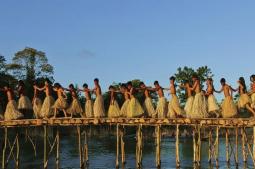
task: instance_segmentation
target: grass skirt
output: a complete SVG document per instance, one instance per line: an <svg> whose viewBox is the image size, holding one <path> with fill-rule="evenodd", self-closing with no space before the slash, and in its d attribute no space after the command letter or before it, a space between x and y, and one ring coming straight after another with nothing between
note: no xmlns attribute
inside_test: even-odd
<svg viewBox="0 0 255 169"><path fill-rule="evenodd" d="M52 108L61 109L66 109L68 107L67 100L63 97L62 96L58 98L55 102Z"/></svg>
<svg viewBox="0 0 255 169"><path fill-rule="evenodd" d="M128 106L127 113L127 117L129 118L142 117L140 116L144 115L144 111L138 100L135 98L131 98L130 102Z"/></svg>
<svg viewBox="0 0 255 169"><path fill-rule="evenodd" d="M121 108L121 112L120 113L122 117L127 117L127 112L130 101L129 98L127 101L126 99Z"/></svg>
<svg viewBox="0 0 255 169"><path fill-rule="evenodd" d="M187 99L184 109L186 114L186 117L190 118L191 116L192 109L194 98L195 97L191 96Z"/></svg>
<svg viewBox="0 0 255 169"><path fill-rule="evenodd" d="M4 119L7 120L12 120L19 119L23 118L23 114L18 111L18 107L16 101L14 100L10 100L12 101L9 101L6 107L5 113L4 115Z"/></svg>
<svg viewBox="0 0 255 169"><path fill-rule="evenodd" d="M82 116L83 112L83 110L79 100L76 98L74 98L72 102L70 107L67 109L67 113L70 114L74 115L78 115Z"/></svg>
<svg viewBox="0 0 255 169"><path fill-rule="evenodd" d="M93 109L94 111L94 117L98 118L101 117L105 117L105 116L104 101L102 96L97 96L95 101Z"/></svg>
<svg viewBox="0 0 255 169"><path fill-rule="evenodd" d="M33 109L35 117L35 118L39 118L40 116L40 112L42 107L42 103L41 99L37 98L36 97L33 101Z"/></svg>
<svg viewBox="0 0 255 169"><path fill-rule="evenodd" d="M208 117L207 109L207 105L206 100L203 94L201 93L197 93L194 98L193 104L192 106L192 110L190 116L190 118L204 118Z"/></svg>
<svg viewBox="0 0 255 169"><path fill-rule="evenodd" d="M30 100L27 96L21 96L18 101L18 109L21 110L32 110L33 108L32 104Z"/></svg>
<svg viewBox="0 0 255 169"><path fill-rule="evenodd" d="M217 101L214 95L209 95L207 102L208 102L208 112L214 112L219 110L220 109L217 103Z"/></svg>
<svg viewBox="0 0 255 169"><path fill-rule="evenodd" d="M120 117L120 109L118 104L116 100L114 100L114 102L110 104L108 111L108 116L109 118Z"/></svg>
<svg viewBox="0 0 255 169"><path fill-rule="evenodd" d="M251 104L253 109L255 109L255 94L254 92L251 96L252 104Z"/></svg>
<svg viewBox="0 0 255 169"><path fill-rule="evenodd" d="M165 118L168 110L167 109L167 103L166 98L162 97L163 98L159 98L157 106L156 111L158 118Z"/></svg>
<svg viewBox="0 0 255 169"><path fill-rule="evenodd" d="M54 98L51 96L46 96L43 103L40 114L40 117L43 118L52 116L54 113L53 104L54 106Z"/></svg>
<svg viewBox="0 0 255 169"><path fill-rule="evenodd" d="M167 116L171 118L175 118L177 114L178 115L181 115L183 111L180 106L179 100L177 96L176 95L172 95L172 97L170 101L169 100L168 109L168 114Z"/></svg>
<svg viewBox="0 0 255 169"><path fill-rule="evenodd" d="M238 108L241 108L239 109L244 108L245 108L247 104L251 104L252 102L249 96L247 95L249 94L244 93L246 94L242 94L239 99L238 102Z"/></svg>
<svg viewBox="0 0 255 169"><path fill-rule="evenodd" d="M147 97L145 100L144 105L144 109L148 116L151 117L156 116L156 112L153 105L152 100L150 97Z"/></svg>
<svg viewBox="0 0 255 169"><path fill-rule="evenodd" d="M228 118L233 117L237 115L237 108L231 96L229 96L225 98L222 104L222 117L224 118Z"/></svg>
<svg viewBox="0 0 255 169"><path fill-rule="evenodd" d="M91 100L87 100L85 104L85 117L88 118L92 118L93 116L93 101Z"/></svg>

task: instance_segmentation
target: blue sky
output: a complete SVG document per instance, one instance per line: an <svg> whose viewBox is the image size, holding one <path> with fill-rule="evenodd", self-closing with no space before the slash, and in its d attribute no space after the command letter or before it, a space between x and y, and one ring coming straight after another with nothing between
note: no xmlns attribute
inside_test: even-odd
<svg viewBox="0 0 255 169"><path fill-rule="evenodd" d="M55 68L55 80L65 85L75 82L81 86L85 81L92 86L94 77L100 78L104 91L113 81L120 82L138 78L151 85L154 80L159 80L162 85L168 87L168 77L176 72L177 67L183 66L196 67L204 65L208 65L215 75L215 86L219 87L219 79L224 76L234 87L239 76L244 76L248 81L250 74L255 73L255 1L221 0L208 1L202 0L87 0L68 1L64 0L27 0L23 1L13 0L0 0L0 52L9 62L16 51L20 50L27 46L46 52L49 61Z"/></svg>

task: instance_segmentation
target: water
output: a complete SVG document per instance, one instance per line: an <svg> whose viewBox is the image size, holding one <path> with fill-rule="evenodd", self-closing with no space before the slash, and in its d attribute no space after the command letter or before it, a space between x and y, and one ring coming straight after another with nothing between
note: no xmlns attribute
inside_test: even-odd
<svg viewBox="0 0 255 169"><path fill-rule="evenodd" d="M91 129L89 133L89 168L94 169L108 169L115 168L116 142L116 137L113 132L106 128L95 129ZM60 134L61 145L60 146L61 150L60 155L60 164L62 169L79 169L79 161L78 142L75 128L66 127L61 129ZM40 137L34 137L37 148L37 156L35 157L30 141L25 142L25 134L21 140L21 154L20 169L38 169L43 167L43 139ZM153 136L153 129L143 131L144 135L143 162L143 169L151 169L155 168L155 140ZM175 139L168 136L162 138L161 151L162 168L167 169L176 168L175 163ZM193 150L192 138L180 138L180 156L181 168L187 169L192 168ZM126 161L127 163L125 168L135 168L135 149L136 143L134 131L135 130L131 129L126 134L124 139L125 141ZM231 160L231 165L227 167L225 160L225 141L222 137L220 140L219 152L220 168L235 168L233 154ZM215 168L215 166L209 166L207 161L208 159L208 141L202 141L202 150L201 154L202 160L201 168ZM48 168L51 169L55 168L55 150L50 157ZM239 148L239 167L244 168L242 161L242 154ZM250 156L246 168L253 168ZM43 135L42 130L37 130L36 135ZM11 169L14 168L12 161L7 167ZM51 138L52 142L53 138Z"/></svg>

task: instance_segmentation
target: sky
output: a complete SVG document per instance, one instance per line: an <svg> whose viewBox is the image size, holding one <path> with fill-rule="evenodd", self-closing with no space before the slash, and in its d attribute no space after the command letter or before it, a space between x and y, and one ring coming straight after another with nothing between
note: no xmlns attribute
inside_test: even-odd
<svg viewBox="0 0 255 169"><path fill-rule="evenodd" d="M219 79L224 76L233 87L237 86L236 80L243 75L249 84L249 76L255 72L255 0L249 0L244 1L236 0L118 0L45 0L41 1L37 0L0 0L0 53L10 62L15 53L27 47L31 47L45 52L50 64L54 65L54 74L55 80L65 86L70 83L74 83L80 86L85 82L91 86L95 77L99 78L104 91L113 82L124 82L134 79L141 79L151 86L154 80L158 80L164 88L170 84L168 78L175 73L178 67L186 66L195 68L206 65L211 68L214 74L215 86L219 88Z"/></svg>

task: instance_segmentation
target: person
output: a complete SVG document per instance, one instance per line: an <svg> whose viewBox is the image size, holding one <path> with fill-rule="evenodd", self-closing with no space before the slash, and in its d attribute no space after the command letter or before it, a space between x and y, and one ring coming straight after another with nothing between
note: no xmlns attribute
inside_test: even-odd
<svg viewBox="0 0 255 169"><path fill-rule="evenodd" d="M39 118L40 117L40 113L42 106L42 102L40 98L39 97L39 93L37 89L38 83L36 80L33 85L34 93L33 99L32 102L34 114L35 118Z"/></svg>
<svg viewBox="0 0 255 169"><path fill-rule="evenodd" d="M121 86L120 90L123 95L125 99L125 100L122 106L121 107L120 115L123 117L127 117L127 113L129 104L130 102L130 98L128 90L126 84L121 84Z"/></svg>
<svg viewBox="0 0 255 169"><path fill-rule="evenodd" d="M104 99L103 98L101 88L99 84L99 80L100 79L96 78L94 80L95 89L94 87L93 92L95 93L96 97L93 109L94 111L94 117L97 118L105 117Z"/></svg>
<svg viewBox="0 0 255 169"><path fill-rule="evenodd" d="M159 118L165 118L167 114L167 102L165 97L164 96L164 88L163 88L160 86L158 81L155 81L154 84L155 87L154 90L155 91L157 92L159 99L157 105L156 112L156 116ZM155 118L154 116L153 118Z"/></svg>
<svg viewBox="0 0 255 169"><path fill-rule="evenodd" d="M195 92L195 96L194 99L190 116L192 118L204 118L208 117L208 115L207 110L205 97L203 93L202 92L200 81L197 75L195 74L193 74L192 77L193 85L191 89Z"/></svg>
<svg viewBox="0 0 255 169"><path fill-rule="evenodd" d="M1 91L5 92L5 93L7 96L8 101L4 115L4 120L14 120L21 119L25 116L18 110L18 106L17 103L14 99L14 93L12 89L10 87L8 83L7 85L5 85L3 89L0 89Z"/></svg>
<svg viewBox="0 0 255 169"><path fill-rule="evenodd" d="M192 92L191 86L192 87L189 82L190 81L185 81L184 83L180 85L180 87L185 89L185 92L187 99L184 109L185 113L186 113L186 117L190 118L192 115L191 116L192 107L194 99L194 95L193 97Z"/></svg>
<svg viewBox="0 0 255 169"><path fill-rule="evenodd" d="M131 81L130 80L127 84L127 86L129 93L130 98L130 102L128 106L127 113L127 117L130 118L135 118L144 116L144 111L142 107L139 102L135 96L135 95L137 92L137 91L133 86Z"/></svg>
<svg viewBox="0 0 255 169"><path fill-rule="evenodd" d="M94 116L93 113L93 102L91 98L91 91L88 87L88 84L84 83L86 84L83 84L83 90L79 90L82 91L83 91L85 96L86 101L85 106L85 112L83 116L83 117L88 118L92 118Z"/></svg>
<svg viewBox="0 0 255 169"><path fill-rule="evenodd" d="M217 101L214 95L214 91L215 91L213 83L213 79L212 78L208 78L206 82L207 86L207 89L205 94L207 98L207 100L208 112L210 116L214 116L219 117L219 111L220 109L217 103Z"/></svg>
<svg viewBox="0 0 255 169"><path fill-rule="evenodd" d="M39 115L37 116L40 118L47 118L51 117L54 113L54 111L53 106L55 101L53 97L52 98L52 93L53 89L52 88L51 81L48 79L46 79L44 83L44 87L40 88L36 86L36 89L40 91L44 91L46 96L43 102L41 110Z"/></svg>
<svg viewBox="0 0 255 169"><path fill-rule="evenodd" d="M251 100L247 93L247 90L245 81L243 77L240 77L238 81L238 85L239 85L237 90L235 91L238 91L240 96L238 102L238 109L246 109L253 114L254 117L255 115L255 111L251 106L252 101Z"/></svg>
<svg viewBox="0 0 255 169"><path fill-rule="evenodd" d="M57 91L57 97L58 97L53 106L52 107L54 110L54 116L52 117L56 118L58 111L63 111L65 117L67 117L67 113L66 110L68 107L67 100L67 96L63 88L59 83L55 83L53 89L56 93Z"/></svg>
<svg viewBox="0 0 255 169"><path fill-rule="evenodd" d="M73 115L75 116L79 116L82 117L83 113L83 110L80 103L78 96L77 91L72 83L71 85L70 83L69 87L70 88L65 90L69 91L72 97L72 102L70 107L68 108L66 112L71 116L72 119Z"/></svg>
<svg viewBox="0 0 255 169"><path fill-rule="evenodd" d="M109 86L110 98L110 105L108 111L108 116L109 118L113 118L120 117L120 109L118 103L115 98L116 98L116 93L114 88L111 84L111 86Z"/></svg>
<svg viewBox="0 0 255 169"><path fill-rule="evenodd" d="M252 102L251 106L254 110L255 108L255 75L251 75L250 79L251 83L251 92L250 93Z"/></svg>
<svg viewBox="0 0 255 169"><path fill-rule="evenodd" d="M156 112L154 108L152 100L150 95L150 91L148 87L143 83L145 82L140 82L140 85L139 83L140 88L143 92L145 97L144 105L143 105L145 112L148 117L153 117L153 116L155 117L156 116Z"/></svg>
<svg viewBox="0 0 255 169"><path fill-rule="evenodd" d="M177 98L176 93L175 78L176 77L172 76L170 78L170 88L171 100L169 102L168 108L168 112L167 117L174 118L179 117L183 117L183 110L181 109L178 97Z"/></svg>
<svg viewBox="0 0 255 169"><path fill-rule="evenodd" d="M18 83L18 96L19 94L18 107L19 111L24 114L24 118L27 119L29 119L33 117L32 112L33 108L32 104L30 100L26 95L25 90L25 85L23 81L21 80L19 80Z"/></svg>
<svg viewBox="0 0 255 169"><path fill-rule="evenodd" d="M222 87L220 91L216 91L215 89L215 92L219 93L224 92L225 99L223 100L222 104L221 108L222 106L222 117L224 118L228 118L235 117L237 114L237 108L233 100L232 95L234 90L230 85L226 84L226 82L225 78L222 78L220 81L220 82L222 86Z"/></svg>

